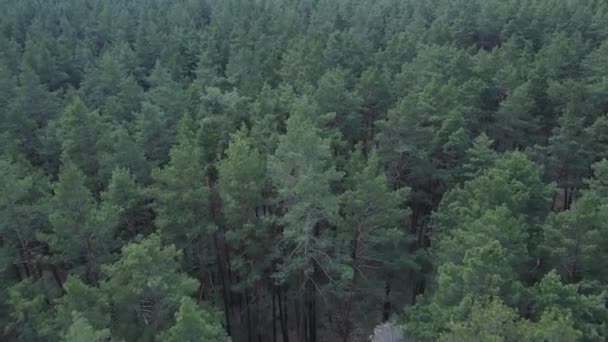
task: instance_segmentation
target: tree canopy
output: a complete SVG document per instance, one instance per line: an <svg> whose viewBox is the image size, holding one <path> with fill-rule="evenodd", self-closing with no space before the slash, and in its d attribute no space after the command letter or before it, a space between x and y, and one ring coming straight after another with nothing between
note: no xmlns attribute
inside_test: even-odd
<svg viewBox="0 0 608 342"><path fill-rule="evenodd" d="M604 0L559 1L555 0L53 0L0 0L0 341L116 341L353 342L366 340L374 331L394 331L408 341L608 341L608 57L608 3Z"/></svg>

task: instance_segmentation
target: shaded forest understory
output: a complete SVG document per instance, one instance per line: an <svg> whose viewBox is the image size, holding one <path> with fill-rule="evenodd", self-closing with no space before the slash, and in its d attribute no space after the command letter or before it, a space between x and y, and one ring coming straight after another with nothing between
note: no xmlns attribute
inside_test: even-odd
<svg viewBox="0 0 608 342"><path fill-rule="evenodd" d="M376 325L389 320L400 327L407 341L606 341L608 337L608 121L608 1L601 0L0 0L0 341L135 341L332 342L365 341Z"/></svg>

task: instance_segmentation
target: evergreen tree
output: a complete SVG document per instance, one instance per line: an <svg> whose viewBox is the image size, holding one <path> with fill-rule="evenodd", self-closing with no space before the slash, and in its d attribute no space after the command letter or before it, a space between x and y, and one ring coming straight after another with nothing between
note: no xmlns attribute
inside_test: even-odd
<svg viewBox="0 0 608 342"><path fill-rule="evenodd" d="M316 329L315 312L315 298L321 273L328 274L327 268L334 262L327 259L327 251L332 246L326 235L327 224L335 224L338 212L338 201L331 188L332 183L340 179L342 174L337 172L331 162L329 140L321 138L319 130L310 119L297 114L288 118L286 133L279 138L279 145L274 155L269 160L268 168L281 205L287 209L280 221L284 228L280 243L283 254L283 259L275 276L279 283L290 281L296 289L306 289L298 295L297 311L300 317L297 323L297 334L300 339L315 340Z"/></svg>
<svg viewBox="0 0 608 342"><path fill-rule="evenodd" d="M55 313L53 330L56 332L62 332L70 330L71 326L74 322L74 314L77 313L79 319L84 320L93 328L97 328L101 329L110 326L111 313L110 304L106 294L95 287L86 285L77 276L70 276L64 284L63 288L65 292L63 296L57 300L54 312Z"/></svg>
<svg viewBox="0 0 608 342"><path fill-rule="evenodd" d="M207 277L208 261L214 255L210 238L216 230L211 217L211 209L209 201L210 192L207 178L206 169L203 159L203 151L197 139L194 122L189 115L185 115L181 122L176 144L171 149L169 162L164 168L153 170L154 185L152 192L156 201L156 214L155 223L159 228L164 240L173 243L186 253L186 269L193 267L201 281Z"/></svg>
<svg viewBox="0 0 608 342"><path fill-rule="evenodd" d="M407 196L407 189L403 188L395 191L389 190L387 180L380 166L377 154L373 151L366 161L361 162L362 156L358 150L351 157L351 168L347 180L348 188L340 197L340 212L342 217L338 223L335 242L338 256L344 264L338 271L335 293L337 299L335 305L339 313L337 326L342 340L349 341L356 322L374 320L367 316L369 307L378 306L384 299L384 287L393 274L417 268L411 256L407 254L408 240L400 226L408 213L402 208ZM392 253L393 250L401 250L401 253Z"/></svg>
<svg viewBox="0 0 608 342"><path fill-rule="evenodd" d="M222 0L54 1L0 1L0 341L208 340L310 342L326 340L364 340L382 320L378 332L403 328L407 338L422 341L606 341L607 234L605 227L608 163L608 7L604 1L395 0L270 0L250 1Z"/></svg>
<svg viewBox="0 0 608 342"><path fill-rule="evenodd" d="M181 300L179 309L175 314L175 324L165 332L161 334L159 339L163 341L174 342L188 341L195 342L211 341L226 342L230 341L221 327L213 313L200 307L191 299L184 296Z"/></svg>
<svg viewBox="0 0 608 342"><path fill-rule="evenodd" d="M111 227L116 218L113 212L105 212L99 209L91 193L85 186L86 179L84 175L67 156L63 162L58 181L54 184L52 197L49 204L50 208L49 221L53 230L48 232L40 233L39 237L47 243L52 254L54 262L67 268L76 270L83 274L86 280L91 283L96 283L99 279L100 265L108 261L112 247L112 234Z"/></svg>
<svg viewBox="0 0 608 342"><path fill-rule="evenodd" d="M135 135L135 144L144 149L144 157L153 164L162 165L168 161L169 157L169 151L175 140L175 135L166 113L158 106L144 100L141 110L135 114L134 125Z"/></svg>
<svg viewBox="0 0 608 342"><path fill-rule="evenodd" d="M87 341L98 342L110 341L110 333L108 329L96 330L90 325L86 318L84 318L77 312L73 312L73 322L67 331L62 341L67 342L83 342Z"/></svg>
<svg viewBox="0 0 608 342"><path fill-rule="evenodd" d="M0 169L4 175L0 181L0 191L0 235L6 263L2 267L7 269L14 267L16 279L7 277L5 286L9 284L14 280L20 281L30 278L36 279L42 276L40 269L36 266L36 260L42 247L36 236L38 232L42 231L47 223L46 219L47 209L45 203L48 198L49 188L45 177L22 161L5 156L0 159Z"/></svg>
<svg viewBox="0 0 608 342"><path fill-rule="evenodd" d="M133 176L127 169L117 168L112 173L112 177L106 190L100 194L101 199L100 208L101 212L113 215L116 219L111 227L114 237L118 237L127 240L135 237L141 233L146 233L150 231L153 225L152 220L152 214L150 208L150 201L149 196Z"/></svg>
<svg viewBox="0 0 608 342"><path fill-rule="evenodd" d="M123 168L128 170L141 181L145 182L149 181L150 173L150 166L145 157L145 152L141 141L137 141L123 124L113 127L106 138L108 140L102 144L107 147L99 152L99 158L100 169L98 172L105 185L111 178L112 171L117 168Z"/></svg>
<svg viewBox="0 0 608 342"><path fill-rule="evenodd" d="M156 333L170 327L171 318L178 309L181 297L194 293L196 286L196 281L179 271L179 259L180 253L174 245L163 246L158 235L153 234L147 238L123 247L121 258L114 263L104 268L104 273L110 278L102 284L101 288L110 299L114 306L113 317L115 335L131 341L143 341L151 339Z"/></svg>
<svg viewBox="0 0 608 342"><path fill-rule="evenodd" d="M267 201L268 186L266 178L266 162L256 149L252 147L245 129L241 129L233 135L224 159L219 162L218 169L218 176L219 194L222 201L222 208L228 228L226 238L228 243L235 255L232 259L232 270L238 273L244 284L250 286L258 281L267 270L274 254L269 243L273 238L269 229L270 222L264 219L270 212L271 208Z"/></svg>
<svg viewBox="0 0 608 342"><path fill-rule="evenodd" d="M94 108L99 110L103 116L117 123L131 119L134 112L138 111L143 94L141 89L133 77L126 71L119 58L119 49L112 49L103 54L97 65L88 70L83 81L82 87L82 91L90 105Z"/></svg>
<svg viewBox="0 0 608 342"><path fill-rule="evenodd" d="M88 181L87 185L92 191L97 192L102 188L103 181L99 174L100 165L99 164L98 154L103 150L102 133L106 131L108 127L96 111L90 111L84 103L79 97L75 97L65 109L59 119L56 133L60 144L62 153L69 156L70 160L78 166L87 177ZM59 156L53 156L53 158L59 158Z"/></svg>

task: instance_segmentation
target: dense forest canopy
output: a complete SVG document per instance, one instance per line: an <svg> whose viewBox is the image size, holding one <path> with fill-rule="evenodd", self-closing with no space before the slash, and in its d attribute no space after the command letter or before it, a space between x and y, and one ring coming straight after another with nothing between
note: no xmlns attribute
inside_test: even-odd
<svg viewBox="0 0 608 342"><path fill-rule="evenodd" d="M608 69L608 1L599 0L0 0L0 341L179 341L288 342L365 341L378 324L389 321L409 341L606 341L608 337Z"/></svg>

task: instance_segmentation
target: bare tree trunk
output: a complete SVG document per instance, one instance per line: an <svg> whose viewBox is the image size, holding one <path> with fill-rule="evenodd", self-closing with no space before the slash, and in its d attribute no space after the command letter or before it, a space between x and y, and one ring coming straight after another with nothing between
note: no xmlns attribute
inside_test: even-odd
<svg viewBox="0 0 608 342"><path fill-rule="evenodd" d="M276 288L273 284L272 287L272 330L273 342L277 342L276 329Z"/></svg>
<svg viewBox="0 0 608 342"><path fill-rule="evenodd" d="M297 334L298 342L306 342L306 323L305 318L306 314L305 311L305 307L303 298L294 298L295 305L296 311L295 310L297 326L296 330Z"/></svg>
<svg viewBox="0 0 608 342"><path fill-rule="evenodd" d="M245 293L246 308L247 326L247 340L248 342L252 342L252 329L251 314L250 303L249 292L246 288Z"/></svg>
<svg viewBox="0 0 608 342"><path fill-rule="evenodd" d="M262 322L261 318L260 310L261 292L260 287L258 282L256 282L255 290L255 313L254 318L255 326L255 330L258 342L262 342L262 336L261 332L262 330L261 326Z"/></svg>
<svg viewBox="0 0 608 342"><path fill-rule="evenodd" d="M51 265L51 269L53 277L57 284L60 289L61 289L62 293L65 293L65 291L63 287L63 282L58 270L58 267L54 265Z"/></svg>
<svg viewBox="0 0 608 342"><path fill-rule="evenodd" d="M307 287L308 287L307 294L307 315L308 337L308 342L316 342L316 328L317 330L316 321L316 304L315 291L314 284L309 279Z"/></svg>
<svg viewBox="0 0 608 342"><path fill-rule="evenodd" d="M282 286L278 286L278 299L279 313L281 321L282 338L282 342L289 342L288 325L288 316L286 308L284 306L282 298Z"/></svg>
<svg viewBox="0 0 608 342"><path fill-rule="evenodd" d="M23 247L22 247L20 248L19 249L19 253L22 261L18 263L23 266L22 267L25 273L25 278L21 273L21 267L17 267L18 273L21 280L32 277L32 273L29 268L27 253Z"/></svg>
<svg viewBox="0 0 608 342"><path fill-rule="evenodd" d="M222 295L224 307L224 312L226 324L226 330L229 336L231 335L230 307L228 297L228 291L225 276L224 267L224 263L222 262L221 253L219 249L219 245L217 236L217 232L214 236L214 242L216 254L216 259L218 270L219 275L222 286Z"/></svg>
<svg viewBox="0 0 608 342"><path fill-rule="evenodd" d="M383 322L389 321L391 309L390 292L391 290L390 281L387 280L385 286L385 299L383 307L383 312L382 316Z"/></svg>

